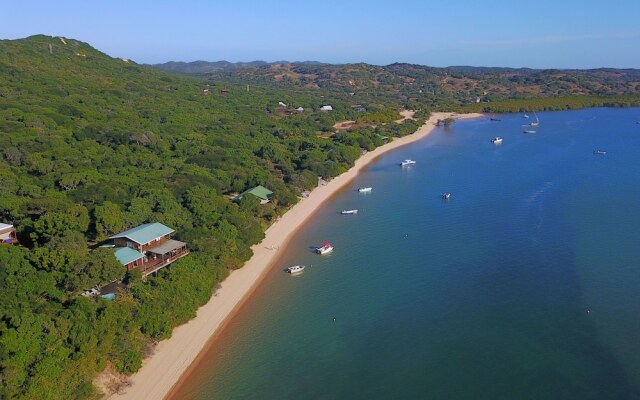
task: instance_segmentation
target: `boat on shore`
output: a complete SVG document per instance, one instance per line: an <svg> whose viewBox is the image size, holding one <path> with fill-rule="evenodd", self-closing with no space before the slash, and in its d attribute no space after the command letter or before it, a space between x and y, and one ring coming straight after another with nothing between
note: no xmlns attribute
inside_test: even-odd
<svg viewBox="0 0 640 400"><path fill-rule="evenodd" d="M449 200L451 196L451 193L447 192L446 192L442 194L442 199L445 200Z"/></svg>
<svg viewBox="0 0 640 400"><path fill-rule="evenodd" d="M294 265L296 266L292 266L285 269L285 272L292 274L298 273L303 271L305 268L305 266L303 265Z"/></svg>
<svg viewBox="0 0 640 400"><path fill-rule="evenodd" d="M496 144L501 144L503 140L501 137L498 136L491 139L491 143Z"/></svg>
<svg viewBox="0 0 640 400"><path fill-rule="evenodd" d="M322 246L315 249L315 252L320 255L329 253L333 251L333 246L328 242L323 242Z"/></svg>
<svg viewBox="0 0 640 400"><path fill-rule="evenodd" d="M403 161L400 164L402 167L414 165L416 164L416 161L414 160L407 159Z"/></svg>
<svg viewBox="0 0 640 400"><path fill-rule="evenodd" d="M603 156L607 154L607 152L602 150L596 150L592 153L595 155L603 155Z"/></svg>
<svg viewBox="0 0 640 400"><path fill-rule="evenodd" d="M358 212L358 210L357 209L353 209L351 210L342 210L341 213L342 215L346 215L357 214Z"/></svg>
<svg viewBox="0 0 640 400"><path fill-rule="evenodd" d="M372 191L372 187L362 187L357 190L361 193L371 192Z"/></svg>

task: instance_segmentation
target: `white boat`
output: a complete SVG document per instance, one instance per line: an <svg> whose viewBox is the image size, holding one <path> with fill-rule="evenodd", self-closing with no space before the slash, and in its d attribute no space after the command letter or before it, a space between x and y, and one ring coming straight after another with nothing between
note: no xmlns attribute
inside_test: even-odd
<svg viewBox="0 0 640 400"><path fill-rule="evenodd" d="M596 150L592 153L595 155L606 155L606 151L600 150Z"/></svg>
<svg viewBox="0 0 640 400"><path fill-rule="evenodd" d="M399 164L404 167L404 166L408 166L416 164L416 161L408 159L406 159Z"/></svg>
<svg viewBox="0 0 640 400"><path fill-rule="evenodd" d="M491 143L496 144L501 144L503 140L501 137L494 137L491 141Z"/></svg>
<svg viewBox="0 0 640 400"><path fill-rule="evenodd" d="M529 125L533 127L535 127L539 126L539 120L537 116L538 115L534 113L534 115L536 119L536 121L535 122L531 122Z"/></svg>
<svg viewBox="0 0 640 400"><path fill-rule="evenodd" d="M529 115L525 114L524 113L523 118L529 118Z"/></svg>
<svg viewBox="0 0 640 400"><path fill-rule="evenodd" d="M531 134L536 133L536 131L531 129L526 129L522 131L524 132L523 133Z"/></svg>
<svg viewBox="0 0 640 400"><path fill-rule="evenodd" d="M303 265L294 265L296 266L292 266L285 269L285 272L292 274L302 272L305 268L305 266Z"/></svg>
<svg viewBox="0 0 640 400"><path fill-rule="evenodd" d="M372 187L362 187L357 190L361 193L370 192L372 191Z"/></svg>
<svg viewBox="0 0 640 400"><path fill-rule="evenodd" d="M333 246L328 242L323 242L322 246L315 249L315 252L318 254L326 254L331 252L332 250L333 252Z"/></svg>
<svg viewBox="0 0 640 400"><path fill-rule="evenodd" d="M350 210L343 210L342 209L341 214L345 215L350 214L357 214L358 212L358 210L357 209L354 209Z"/></svg>
<svg viewBox="0 0 640 400"><path fill-rule="evenodd" d="M444 194L443 192L442 199L447 200L449 200L451 195L451 193L447 192L445 192Z"/></svg>

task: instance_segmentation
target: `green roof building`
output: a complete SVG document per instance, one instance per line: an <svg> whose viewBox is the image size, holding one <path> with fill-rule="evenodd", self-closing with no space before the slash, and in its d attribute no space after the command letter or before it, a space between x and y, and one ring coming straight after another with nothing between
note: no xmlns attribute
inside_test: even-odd
<svg viewBox="0 0 640 400"><path fill-rule="evenodd" d="M253 195L259 199L261 204L264 204L270 201L273 195L273 192L266 188L260 185L257 186L242 193L234 198L234 202L235 201L239 202L245 195L249 194Z"/></svg>
<svg viewBox="0 0 640 400"><path fill-rule="evenodd" d="M113 241L115 249L115 255L119 262L126 267L127 271L136 268L140 269L144 277L168 265L189 253L186 243L171 239L169 235L175 232L174 230L158 222L144 224L110 237Z"/></svg>
<svg viewBox="0 0 640 400"><path fill-rule="evenodd" d="M115 255L117 259L122 265L127 266L135 266L142 265L142 260L144 259L145 255L131 248L127 247L121 247L115 249ZM139 263L138 265L137 260Z"/></svg>
<svg viewBox="0 0 640 400"><path fill-rule="evenodd" d="M174 230L160 223L147 223L120 233L116 235L111 236L110 239L125 238L140 245L144 245L174 232Z"/></svg>

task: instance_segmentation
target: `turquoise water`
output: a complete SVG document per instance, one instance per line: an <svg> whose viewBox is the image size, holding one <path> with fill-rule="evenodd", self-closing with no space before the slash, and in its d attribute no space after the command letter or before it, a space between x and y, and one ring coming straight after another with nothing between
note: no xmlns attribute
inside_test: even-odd
<svg viewBox="0 0 640 400"><path fill-rule="evenodd" d="M576 111L538 114L541 124L536 134L522 134L523 117L506 114L499 123L487 119L456 122L449 130L439 129L425 139L382 156L345 189L324 205L287 248L280 248L283 258L225 331L175 398L203 399L640 399L640 136L640 109L592 109ZM336 247L332 255L318 256L308 250L328 239ZM284 266L305 263L308 268L298 277L281 272ZM408 157L418 162L413 168L402 168L397 164ZM354 190L361 186L373 186L372 194L361 194ZM360 209L357 215L339 215L340 209ZM491 145L491 137L504 137L503 145ZM452 192L450 201L440 199L443 192ZM608 151L605 156L593 155L595 149Z"/></svg>

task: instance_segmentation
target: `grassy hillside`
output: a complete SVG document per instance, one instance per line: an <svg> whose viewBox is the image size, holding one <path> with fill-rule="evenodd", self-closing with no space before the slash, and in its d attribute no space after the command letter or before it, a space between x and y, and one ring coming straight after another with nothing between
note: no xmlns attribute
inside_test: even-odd
<svg viewBox="0 0 640 400"><path fill-rule="evenodd" d="M508 99L547 99L580 96L607 98L621 96L637 98L640 93L640 70L629 69L559 70L546 70L499 68L461 67L436 68L426 66L398 63L386 66L376 66L365 64L353 64L339 65L283 63L244 65L227 68L217 63L209 63L210 70L206 70L207 63L199 62L197 66L186 63L180 68L173 64L173 70L187 73L196 71L213 79L236 82L240 84L255 84L293 89L324 90L336 96L351 96L356 103L383 99L403 104L408 108L425 108L447 109L474 103L478 100L483 104ZM542 104L544 108L544 102L533 102L533 106ZM165 69L169 65L157 66Z"/></svg>
<svg viewBox="0 0 640 400"><path fill-rule="evenodd" d="M196 308L209 299L216 284L251 256L250 246L262 239L264 228L298 199L299 192L315 187L318 175L329 179L347 169L363 151L382 144L381 136L400 136L413 131L420 122L392 123L398 116L398 104L372 104L367 111L355 111L348 99L325 94L294 92L285 89L249 87L204 78L179 76L110 57L77 40L56 37L36 36L21 40L0 42L0 221L17 226L20 246L0 246L0 398L23 399L92 398L97 394L90 381L109 364L118 372L129 373L139 369L143 357L157 341L170 336L172 328L194 317ZM109 249L97 246L110 235L146 222L158 221L176 230L175 238L187 242L192 252L142 283L139 273L126 274ZM116 280L122 278L127 285L114 301L80 296L81 291ZM230 201L229 196L260 184L275 192L274 201L263 206L247 195L239 205ZM347 118L361 122L354 129L336 134L332 125ZM321 112L319 107L330 103L335 111ZM304 112L292 111L302 105Z"/></svg>

